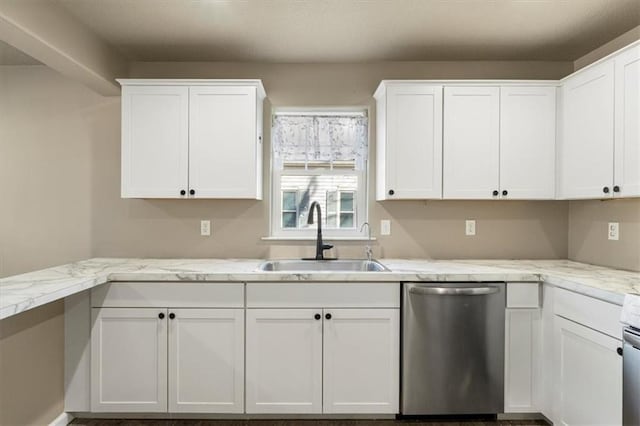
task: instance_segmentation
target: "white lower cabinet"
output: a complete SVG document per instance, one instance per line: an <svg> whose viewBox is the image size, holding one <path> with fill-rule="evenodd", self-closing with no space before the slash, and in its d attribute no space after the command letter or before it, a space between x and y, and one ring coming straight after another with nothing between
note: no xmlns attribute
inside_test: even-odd
<svg viewBox="0 0 640 426"><path fill-rule="evenodd" d="M554 339L555 353L554 366L555 386L554 411L556 418L553 423L564 425L622 425L622 358L615 352L621 344L619 340L559 316L554 319L555 324Z"/></svg>
<svg viewBox="0 0 640 426"><path fill-rule="evenodd" d="M168 365L169 381L168 392L170 412L244 413L243 401L244 373L244 309L169 309L169 316Z"/></svg>
<svg viewBox="0 0 640 426"><path fill-rule="evenodd" d="M322 413L322 309L247 309L246 314L247 319L246 336L247 346L246 369L246 413Z"/></svg>
<svg viewBox="0 0 640 426"><path fill-rule="evenodd" d="M540 411L536 398L539 376L539 353L541 333L541 312L539 308L533 309L506 309L505 339L505 413L532 413Z"/></svg>
<svg viewBox="0 0 640 426"><path fill-rule="evenodd" d="M398 411L399 387L399 309L326 309L324 319L323 368L323 413L394 413Z"/></svg>
<svg viewBox="0 0 640 426"><path fill-rule="evenodd" d="M92 334L91 339L92 351L91 374L91 412L167 412L167 309L147 308L93 308L92 313Z"/></svg>
<svg viewBox="0 0 640 426"><path fill-rule="evenodd" d="M296 413L317 414L345 413L392 414L398 412L399 381L399 309L353 309L333 308L323 309L247 309L247 352L246 377L247 413Z"/></svg>
<svg viewBox="0 0 640 426"><path fill-rule="evenodd" d="M92 308L91 358L91 412L175 412L243 413L244 352L244 309L96 308Z"/></svg>

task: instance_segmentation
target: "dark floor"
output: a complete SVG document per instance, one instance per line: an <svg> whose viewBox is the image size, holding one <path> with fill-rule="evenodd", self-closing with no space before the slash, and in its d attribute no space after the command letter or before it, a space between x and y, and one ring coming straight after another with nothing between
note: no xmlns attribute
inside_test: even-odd
<svg viewBox="0 0 640 426"><path fill-rule="evenodd" d="M547 423L541 420L499 420L495 421L487 420L459 420L454 419L424 420L393 420L389 419L377 420L135 420L75 419L71 424L82 426L365 426L369 425L376 426L397 426L401 425L412 426L520 426L528 425L547 426Z"/></svg>

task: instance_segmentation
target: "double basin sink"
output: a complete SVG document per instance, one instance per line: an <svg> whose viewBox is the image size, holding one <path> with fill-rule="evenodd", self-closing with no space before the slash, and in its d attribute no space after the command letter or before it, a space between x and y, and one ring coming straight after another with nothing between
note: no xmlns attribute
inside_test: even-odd
<svg viewBox="0 0 640 426"><path fill-rule="evenodd" d="M264 262L257 268L261 271L286 272L389 272L389 269L379 262L375 260L355 260L337 259L335 260L273 260Z"/></svg>

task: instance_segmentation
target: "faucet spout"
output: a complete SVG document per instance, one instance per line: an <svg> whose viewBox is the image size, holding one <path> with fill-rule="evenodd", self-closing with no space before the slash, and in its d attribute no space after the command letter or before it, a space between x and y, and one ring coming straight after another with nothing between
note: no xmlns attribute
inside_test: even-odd
<svg viewBox="0 0 640 426"><path fill-rule="evenodd" d="M307 223L310 225L314 223L314 207L317 218L317 228L316 251L315 260L324 260L324 250L327 250L333 248L333 245L325 244L323 243L322 234L322 228L321 209L320 205L317 201L313 201L310 207Z"/></svg>
<svg viewBox="0 0 640 426"><path fill-rule="evenodd" d="M371 261L373 256L371 244L371 228L369 223L368 222L364 222L360 229L361 233L366 225L368 232L368 236L367 245L365 246L365 250L368 262L369 261Z"/></svg>

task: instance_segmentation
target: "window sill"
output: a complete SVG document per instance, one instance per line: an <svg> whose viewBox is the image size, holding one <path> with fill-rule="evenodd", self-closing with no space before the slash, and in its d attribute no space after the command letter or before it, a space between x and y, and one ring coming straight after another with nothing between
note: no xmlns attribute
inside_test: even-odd
<svg viewBox="0 0 640 426"><path fill-rule="evenodd" d="M261 237L261 241L316 241L316 237L310 237L304 236L300 237L286 236L269 236L267 237ZM347 236L337 237L323 236L323 241L376 241L376 237L371 237L370 239L366 237L356 236Z"/></svg>

